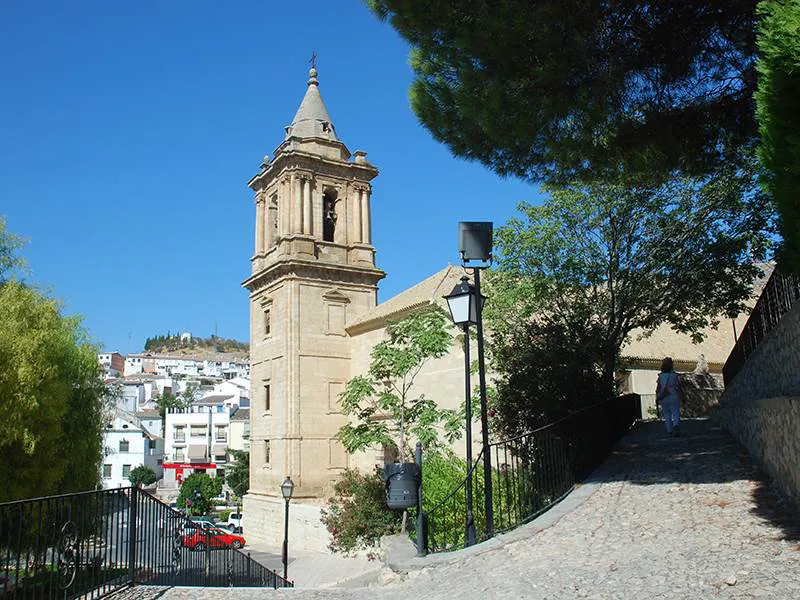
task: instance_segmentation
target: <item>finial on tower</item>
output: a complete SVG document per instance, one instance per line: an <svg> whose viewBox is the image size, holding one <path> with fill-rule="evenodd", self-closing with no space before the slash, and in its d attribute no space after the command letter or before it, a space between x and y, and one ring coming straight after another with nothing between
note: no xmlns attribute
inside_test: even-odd
<svg viewBox="0 0 800 600"><path fill-rule="evenodd" d="M308 85L318 85L316 63L317 59L317 55L315 51L312 51L312 54L309 63L311 67L309 71L309 76Z"/></svg>

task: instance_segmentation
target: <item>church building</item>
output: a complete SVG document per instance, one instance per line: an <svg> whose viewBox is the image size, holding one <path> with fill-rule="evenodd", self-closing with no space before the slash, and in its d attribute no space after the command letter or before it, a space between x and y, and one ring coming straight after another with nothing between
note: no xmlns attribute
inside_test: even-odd
<svg viewBox="0 0 800 600"><path fill-rule="evenodd" d="M320 508L332 492L333 482L348 466L369 470L384 463L381 450L350 457L335 436L346 420L337 400L349 378L366 372L373 346L384 338L387 321L400 319L411 311L434 304L445 307L442 297L450 292L464 274L464 268L450 265L384 303L377 304L378 283L387 275L377 267L371 232L372 183L379 170L367 160L367 152L351 152L340 139L320 93L316 67L311 69L302 101L273 157L265 157L260 172L247 183L255 195L255 250L251 259L252 273L243 283L249 292L250 312L251 396L250 490L244 499L243 524L247 537L278 547L283 539L284 504L279 485L289 475L295 484L290 516L290 546L297 549L325 550L329 538L320 520ZM414 386L445 408L457 408L463 400L463 353L460 332L453 328L454 342L448 355L425 365ZM723 361L734 341L714 331L710 340L720 337L719 349L690 346L680 358L695 360L705 350L708 361ZM631 355L638 361L659 359L676 343L673 339L665 348L648 341L632 342ZM650 393L651 365L638 376L646 385L638 393ZM479 426L474 428L475 442L480 438ZM657 333L650 340L661 339Z"/></svg>

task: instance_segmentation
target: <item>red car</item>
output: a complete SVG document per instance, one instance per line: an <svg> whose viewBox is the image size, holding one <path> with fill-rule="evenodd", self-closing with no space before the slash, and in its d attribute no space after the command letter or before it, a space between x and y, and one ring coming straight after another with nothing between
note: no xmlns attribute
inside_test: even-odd
<svg viewBox="0 0 800 600"><path fill-rule="evenodd" d="M217 528L190 529L183 535L183 545L193 550L202 550L207 547L211 549L228 547L239 548L244 547L246 542L243 537Z"/></svg>

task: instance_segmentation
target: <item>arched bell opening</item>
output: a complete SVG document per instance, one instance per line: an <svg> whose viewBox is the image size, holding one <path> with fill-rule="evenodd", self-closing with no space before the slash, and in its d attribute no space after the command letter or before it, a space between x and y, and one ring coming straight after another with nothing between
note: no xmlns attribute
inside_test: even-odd
<svg viewBox="0 0 800 600"><path fill-rule="evenodd" d="M330 242L334 242L336 224L338 216L336 212L336 204L338 196L338 192L334 189L326 189L323 194L323 241Z"/></svg>

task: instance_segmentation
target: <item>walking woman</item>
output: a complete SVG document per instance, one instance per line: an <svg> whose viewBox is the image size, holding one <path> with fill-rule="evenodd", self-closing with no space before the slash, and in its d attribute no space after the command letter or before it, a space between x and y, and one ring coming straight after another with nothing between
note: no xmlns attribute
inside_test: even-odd
<svg viewBox="0 0 800 600"><path fill-rule="evenodd" d="M658 377L656 392L656 403L660 405L667 433L674 436L680 436L680 389L678 375L674 371L673 359L670 357L665 357L662 362L661 371Z"/></svg>

